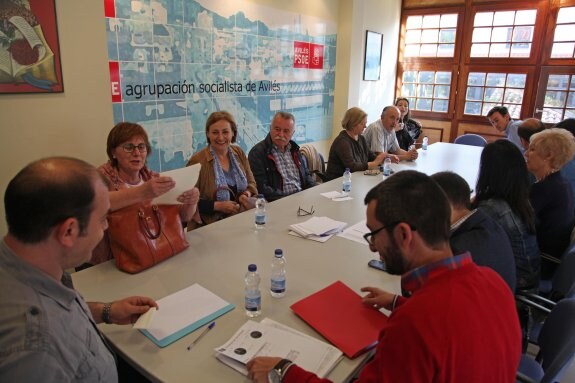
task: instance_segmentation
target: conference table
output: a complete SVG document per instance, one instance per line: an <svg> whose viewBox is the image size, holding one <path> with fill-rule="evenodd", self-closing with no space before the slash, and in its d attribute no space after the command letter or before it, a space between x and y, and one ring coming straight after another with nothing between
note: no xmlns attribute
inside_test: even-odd
<svg viewBox="0 0 575 383"><path fill-rule="evenodd" d="M197 336L201 329L193 332L164 348L159 347L131 326L122 326L101 324L100 328L115 350L152 381L173 382L248 382L247 378L219 361L214 357L214 349L222 345L248 320L244 308L244 276L250 263L256 263L262 279L262 314L256 321L267 317L314 337L325 340L291 311L290 305L338 280L360 294L360 287L374 286L396 293L400 293L400 278L368 267L368 260L380 257L371 252L367 244L336 236L323 243L288 235L288 225L306 221L310 216L298 217L298 207L309 211L313 207L316 217L324 216L353 225L365 219L365 206L363 202L366 193L385 178L381 175L371 176L356 171L352 177L351 201L334 201L319 194L324 192L341 191L341 177L268 204L267 209L267 222L264 229L255 230L253 211L247 211L187 233L190 246L187 250L141 273L132 275L119 271L112 261L72 274L75 287L87 300L107 302L133 295L142 295L159 299L197 283L236 306L233 310L216 319L216 327L188 352L187 347ZM434 143L426 151L419 149L419 158L415 161L391 165L395 172L410 169L430 174L447 170L461 174L474 189L482 147L478 147L444 143ZM272 298L269 293L270 264L276 248L282 248L287 260L287 293L282 299ZM327 377L335 382L346 382L367 358L365 354L354 359L343 358Z"/></svg>

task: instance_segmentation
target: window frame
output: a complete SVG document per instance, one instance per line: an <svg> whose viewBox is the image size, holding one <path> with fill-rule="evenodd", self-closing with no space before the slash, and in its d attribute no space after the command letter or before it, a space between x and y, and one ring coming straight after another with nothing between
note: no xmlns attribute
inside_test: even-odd
<svg viewBox="0 0 575 383"><path fill-rule="evenodd" d="M523 65L535 65L540 61L545 27L544 23L548 13L548 1L544 0L529 2L508 2L486 5L482 4L472 6L469 15L470 20L465 24L463 34L466 37L462 47L463 59L462 65L483 65L490 66L497 65L506 66L510 65L514 66ZM493 57L470 57L472 41L473 29L473 24L476 14L482 12L493 12L509 10L516 11L530 9L537 9L537 14L535 22L530 58L525 58L505 57L501 58Z"/></svg>
<svg viewBox="0 0 575 383"><path fill-rule="evenodd" d="M455 91L458 80L458 73L457 69L462 47L462 37L460 36L463 26L463 17L465 10L465 6L452 6L448 7L444 7L421 9L404 9L401 16L400 31L400 40L398 48L398 61L395 93L396 97L404 97L401 93L403 73L410 70L421 71L450 71L451 75L450 94L448 100L448 112L419 111L411 108L415 106L410 105L410 109L413 117L431 119L451 119L454 114ZM405 41L407 18L410 16L419 16L432 15L435 14L457 14L456 36L453 57L404 57L403 52Z"/></svg>
<svg viewBox="0 0 575 383"><path fill-rule="evenodd" d="M454 117L463 122L480 123L484 123L488 120L486 116L476 115L468 115L464 114L468 75L472 72L483 72L492 73L496 72L510 74L508 73L526 74L526 85L524 89L523 100L521 107L521 111L519 119L526 115L526 107L525 100L531 99L537 87L533 84L533 79L535 76L535 68L515 65L505 67L506 70L503 70L502 66L496 65L487 66L483 65L471 65L464 67L460 74L460 79L461 79L457 102L458 107Z"/></svg>

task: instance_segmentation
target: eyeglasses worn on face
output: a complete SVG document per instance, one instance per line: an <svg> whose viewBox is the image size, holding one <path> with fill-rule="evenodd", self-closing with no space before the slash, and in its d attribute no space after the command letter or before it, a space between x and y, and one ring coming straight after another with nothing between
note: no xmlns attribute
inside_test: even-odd
<svg viewBox="0 0 575 383"><path fill-rule="evenodd" d="M129 143L130 144L126 144L122 145L122 149L127 153L132 153L136 148L141 153L147 152L147 145L143 143L136 145Z"/></svg>
<svg viewBox="0 0 575 383"><path fill-rule="evenodd" d="M383 226L371 232L370 232L363 235L363 237L368 244L369 245L374 245L373 241L373 237L385 228L385 226Z"/></svg>
<svg viewBox="0 0 575 383"><path fill-rule="evenodd" d="M368 244L372 246L374 245L373 240L374 236L386 228L386 226L382 226L382 227L370 232L363 235L363 237ZM393 228L402 222L400 221L396 222L395 222L388 226L391 228ZM410 224L408 224L411 230L414 231L416 230L416 227Z"/></svg>

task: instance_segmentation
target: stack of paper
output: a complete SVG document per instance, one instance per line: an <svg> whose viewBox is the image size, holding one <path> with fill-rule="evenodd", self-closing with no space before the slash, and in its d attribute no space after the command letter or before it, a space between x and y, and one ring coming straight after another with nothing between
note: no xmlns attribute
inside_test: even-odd
<svg viewBox="0 0 575 383"><path fill-rule="evenodd" d="M259 323L249 320L221 347L216 348L216 358L231 367L247 376L246 362L257 356L273 356L290 359L301 367L316 374L320 377L325 377L342 357L342 352L329 344L304 334L296 330L267 318Z"/></svg>
<svg viewBox="0 0 575 383"><path fill-rule="evenodd" d="M298 224L289 225L290 234L321 242L325 242L334 235L342 231L347 224L343 222L333 220L327 217L313 217L306 221Z"/></svg>

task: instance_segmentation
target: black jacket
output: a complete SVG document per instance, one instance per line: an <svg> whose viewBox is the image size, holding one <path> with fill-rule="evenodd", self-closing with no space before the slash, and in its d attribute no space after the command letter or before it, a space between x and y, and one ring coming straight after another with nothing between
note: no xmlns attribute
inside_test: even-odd
<svg viewBox="0 0 575 383"><path fill-rule="evenodd" d="M509 238L503 228L490 217L481 211L478 210L464 221L450 236L450 244L454 254L459 254L465 251L470 251L473 260L477 265L490 267L498 273L505 281L514 292L516 285L516 274L515 259Z"/></svg>
<svg viewBox="0 0 575 383"><path fill-rule="evenodd" d="M272 153L272 141L269 132L265 139L254 146L250 151L248 157L251 169L257 184L258 192L264 194L267 201L272 201L287 196L283 190L283 178L276 166L275 160ZM294 161L299 171L300 179L300 183L302 190L316 185L302 158L299 147L294 141L290 141L291 147L290 151Z"/></svg>

